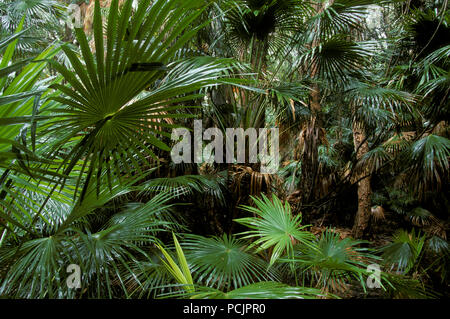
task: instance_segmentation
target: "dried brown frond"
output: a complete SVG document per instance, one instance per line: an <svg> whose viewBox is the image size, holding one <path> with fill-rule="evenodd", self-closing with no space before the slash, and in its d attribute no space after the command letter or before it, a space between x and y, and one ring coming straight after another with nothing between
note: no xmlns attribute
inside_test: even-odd
<svg viewBox="0 0 450 319"><path fill-rule="evenodd" d="M394 134L391 138L384 142L383 145L386 149L388 151L391 153L396 153L402 150L409 145L410 142L413 141L416 136L416 132L414 131L410 131L408 132L402 132Z"/></svg>
<svg viewBox="0 0 450 319"><path fill-rule="evenodd" d="M405 173L401 173L396 176L393 187L397 189L407 189L407 188L409 184L409 175Z"/></svg>
<svg viewBox="0 0 450 319"><path fill-rule="evenodd" d="M450 133L448 123L445 121L441 121L436 125L432 131L432 134L447 137L449 137Z"/></svg>
<svg viewBox="0 0 450 319"><path fill-rule="evenodd" d="M270 185L279 178L275 175L269 174L264 174L257 171L254 171L251 167L243 165L234 165L232 174L234 187L237 193L241 195L241 186L245 180L249 183L249 195L254 196L259 196L263 189L270 192Z"/></svg>
<svg viewBox="0 0 450 319"><path fill-rule="evenodd" d="M425 230L429 233L435 236L441 237L442 239L447 240L447 228L444 223L444 222L440 220L433 216L433 217L430 224Z"/></svg>
<svg viewBox="0 0 450 319"><path fill-rule="evenodd" d="M386 219L385 215L385 211L383 207L381 206L373 206L371 209L371 216L374 222L376 223L378 222Z"/></svg>
<svg viewBox="0 0 450 319"><path fill-rule="evenodd" d="M321 234L326 231L326 227L322 226L311 226L310 232L314 234L316 237L320 237Z"/></svg>
<svg viewBox="0 0 450 319"><path fill-rule="evenodd" d="M328 230L335 233L339 234L340 239L344 239L350 237L352 237L352 230L347 228L338 228L334 227L336 228L329 228Z"/></svg>
<svg viewBox="0 0 450 319"><path fill-rule="evenodd" d="M290 205L292 209L294 212L298 212L300 211L301 201L302 192L301 190L297 190L293 192L286 198L286 200Z"/></svg>

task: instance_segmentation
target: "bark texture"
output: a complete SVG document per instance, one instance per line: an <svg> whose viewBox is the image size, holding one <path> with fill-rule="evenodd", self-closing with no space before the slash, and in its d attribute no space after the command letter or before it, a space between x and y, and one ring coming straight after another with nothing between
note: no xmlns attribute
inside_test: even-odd
<svg viewBox="0 0 450 319"><path fill-rule="evenodd" d="M368 226L371 213L371 196L372 192L370 183L371 179L365 176L369 175L367 169L360 169L356 175L356 180L362 179L358 183L358 209L356 214L352 231L354 238L362 238L363 235ZM360 123L354 122L353 125L353 134L354 144L358 162L369 150L369 147L364 129Z"/></svg>

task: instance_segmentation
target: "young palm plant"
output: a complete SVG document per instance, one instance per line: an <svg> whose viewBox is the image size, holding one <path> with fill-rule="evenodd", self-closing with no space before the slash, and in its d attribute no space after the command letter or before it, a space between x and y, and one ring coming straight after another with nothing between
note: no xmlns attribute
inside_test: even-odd
<svg viewBox="0 0 450 319"><path fill-rule="evenodd" d="M399 230L394 234L392 242L385 247L381 248L382 256L384 263L397 271L397 272L406 274L413 268L422 252L425 242L425 236L418 234L416 234L414 230L410 233L404 230Z"/></svg>
<svg viewBox="0 0 450 319"><path fill-rule="evenodd" d="M280 276L275 269L268 269L269 265L251 249L248 249L248 244L232 236L227 236L207 238L196 235L186 235L183 245L187 258L191 264L191 268L197 282L203 282L206 286L228 291L232 288L236 289L260 281L270 280L279 281Z"/></svg>
<svg viewBox="0 0 450 319"><path fill-rule="evenodd" d="M336 293L344 293L349 287L353 280L359 281L365 291L365 281L367 274L367 266L380 259L380 258L371 253L369 249L360 247L365 242L349 238L341 239L339 233L327 229L315 243L313 248L306 246L300 246L296 247L295 263L296 271L300 272L300 277L304 284L308 283L313 287L321 289L324 291Z"/></svg>
<svg viewBox="0 0 450 319"><path fill-rule="evenodd" d="M160 219L158 214L171 206L167 203L173 198L168 194L162 193L154 197L145 204L134 209L121 210L120 207L113 211L102 225L95 225L89 222L88 217L98 213L98 209L112 204L116 200L139 189L132 186L137 182L119 184L116 179L111 190L105 188L97 195L96 187L91 184L84 199L71 204L56 222L49 219L50 227L32 229L29 235L15 227L18 240L11 240L0 249L0 257L4 266L0 288L0 295L14 296L20 298L73 298L77 296L84 296L100 298L121 295L127 296L128 290L124 281L130 276L136 276L127 264L133 264L137 258L149 258L145 248L157 242L156 234L167 229L167 222ZM79 265L81 270L81 291L69 289L66 283L67 274L66 269L71 264ZM23 228L31 222L25 218Z"/></svg>
<svg viewBox="0 0 450 319"><path fill-rule="evenodd" d="M293 287L279 282L271 281L262 281L250 284L231 290L224 291L210 286L194 285L193 277L183 250L174 235L175 248L178 258L178 265L164 248L159 247L168 262L163 261L166 268L179 285L174 285L184 288L184 291L178 291L160 294L159 296L163 298L171 297L197 299L312 299L324 297L333 297L330 295L321 293L319 289L303 287ZM252 276L258 276L256 257L253 255L253 267L248 263L241 264L246 268L244 271L232 270L233 266L237 266L240 262L233 262L234 260L249 261L249 255L245 256L242 252L234 251L228 247L225 253L225 257L223 251L218 253L218 250L223 250L223 246L230 246L230 243L224 235L222 245L219 238L215 238L210 239L198 236L190 236L195 242L194 246L197 248L199 243L203 242L199 249L204 250L204 246L214 250L212 256L205 261L198 259L199 256L206 257L201 253L197 255L191 253L190 255L194 260L194 268L201 273L210 274L209 278L215 278L221 280L225 278L230 279L229 273L234 273L239 278L244 274ZM210 260L210 258L216 258L221 255L221 259L227 263L224 269L224 264L219 262ZM212 264L219 265L219 270L210 268ZM189 242L186 247L193 247ZM203 266L197 267L199 261ZM217 275L213 274L217 271Z"/></svg>
<svg viewBox="0 0 450 319"><path fill-rule="evenodd" d="M242 232L243 238L256 238L252 246L257 246L259 250L263 250L270 249L270 265L272 265L284 254L293 257L294 249L294 245L298 244L308 246L314 249L312 242L314 236L309 232L304 230L307 226L301 225L301 214L293 216L289 202L284 204L273 194L271 199L262 194L260 198L251 197L257 207L243 206L244 210L254 214L254 217L247 217L236 219L235 221L251 229L251 231Z"/></svg>

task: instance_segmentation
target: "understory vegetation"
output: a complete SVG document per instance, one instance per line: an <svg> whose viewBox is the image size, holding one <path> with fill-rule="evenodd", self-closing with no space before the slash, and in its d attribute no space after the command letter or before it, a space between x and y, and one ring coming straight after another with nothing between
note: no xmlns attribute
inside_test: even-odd
<svg viewBox="0 0 450 319"><path fill-rule="evenodd" d="M195 298L199 299L288 298L449 298L449 171L450 14L448 0L375 1L371 0L85 0L0 0L0 298ZM225 134L228 128L279 129L279 170L269 175L246 156L244 162L198 161L194 140L189 163L175 163L171 158L173 128L194 129L194 120L202 120L203 129L216 128ZM80 283L76 288L69 283L73 265L80 267ZM76 20L70 8L79 8L80 22Z"/></svg>

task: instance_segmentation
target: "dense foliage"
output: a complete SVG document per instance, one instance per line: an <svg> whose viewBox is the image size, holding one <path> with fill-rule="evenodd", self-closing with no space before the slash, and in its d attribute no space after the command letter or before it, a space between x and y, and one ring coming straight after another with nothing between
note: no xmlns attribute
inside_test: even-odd
<svg viewBox="0 0 450 319"><path fill-rule="evenodd" d="M450 13L447 0L401 1L348 0L217 0L101 0L79 1L57 0L0 0L0 297L17 298L435 298L449 297L449 171ZM194 120L202 119L203 128L217 128L225 134L227 128L279 128L280 166L275 175L263 172L260 165L245 158L245 163L213 163L207 160L176 164L171 157L173 128L194 129ZM68 286L69 265L80 266L80 288ZM73 24L69 3L79 7L83 24ZM374 287L369 285L375 265L380 271ZM189 158L196 159L194 146Z"/></svg>

